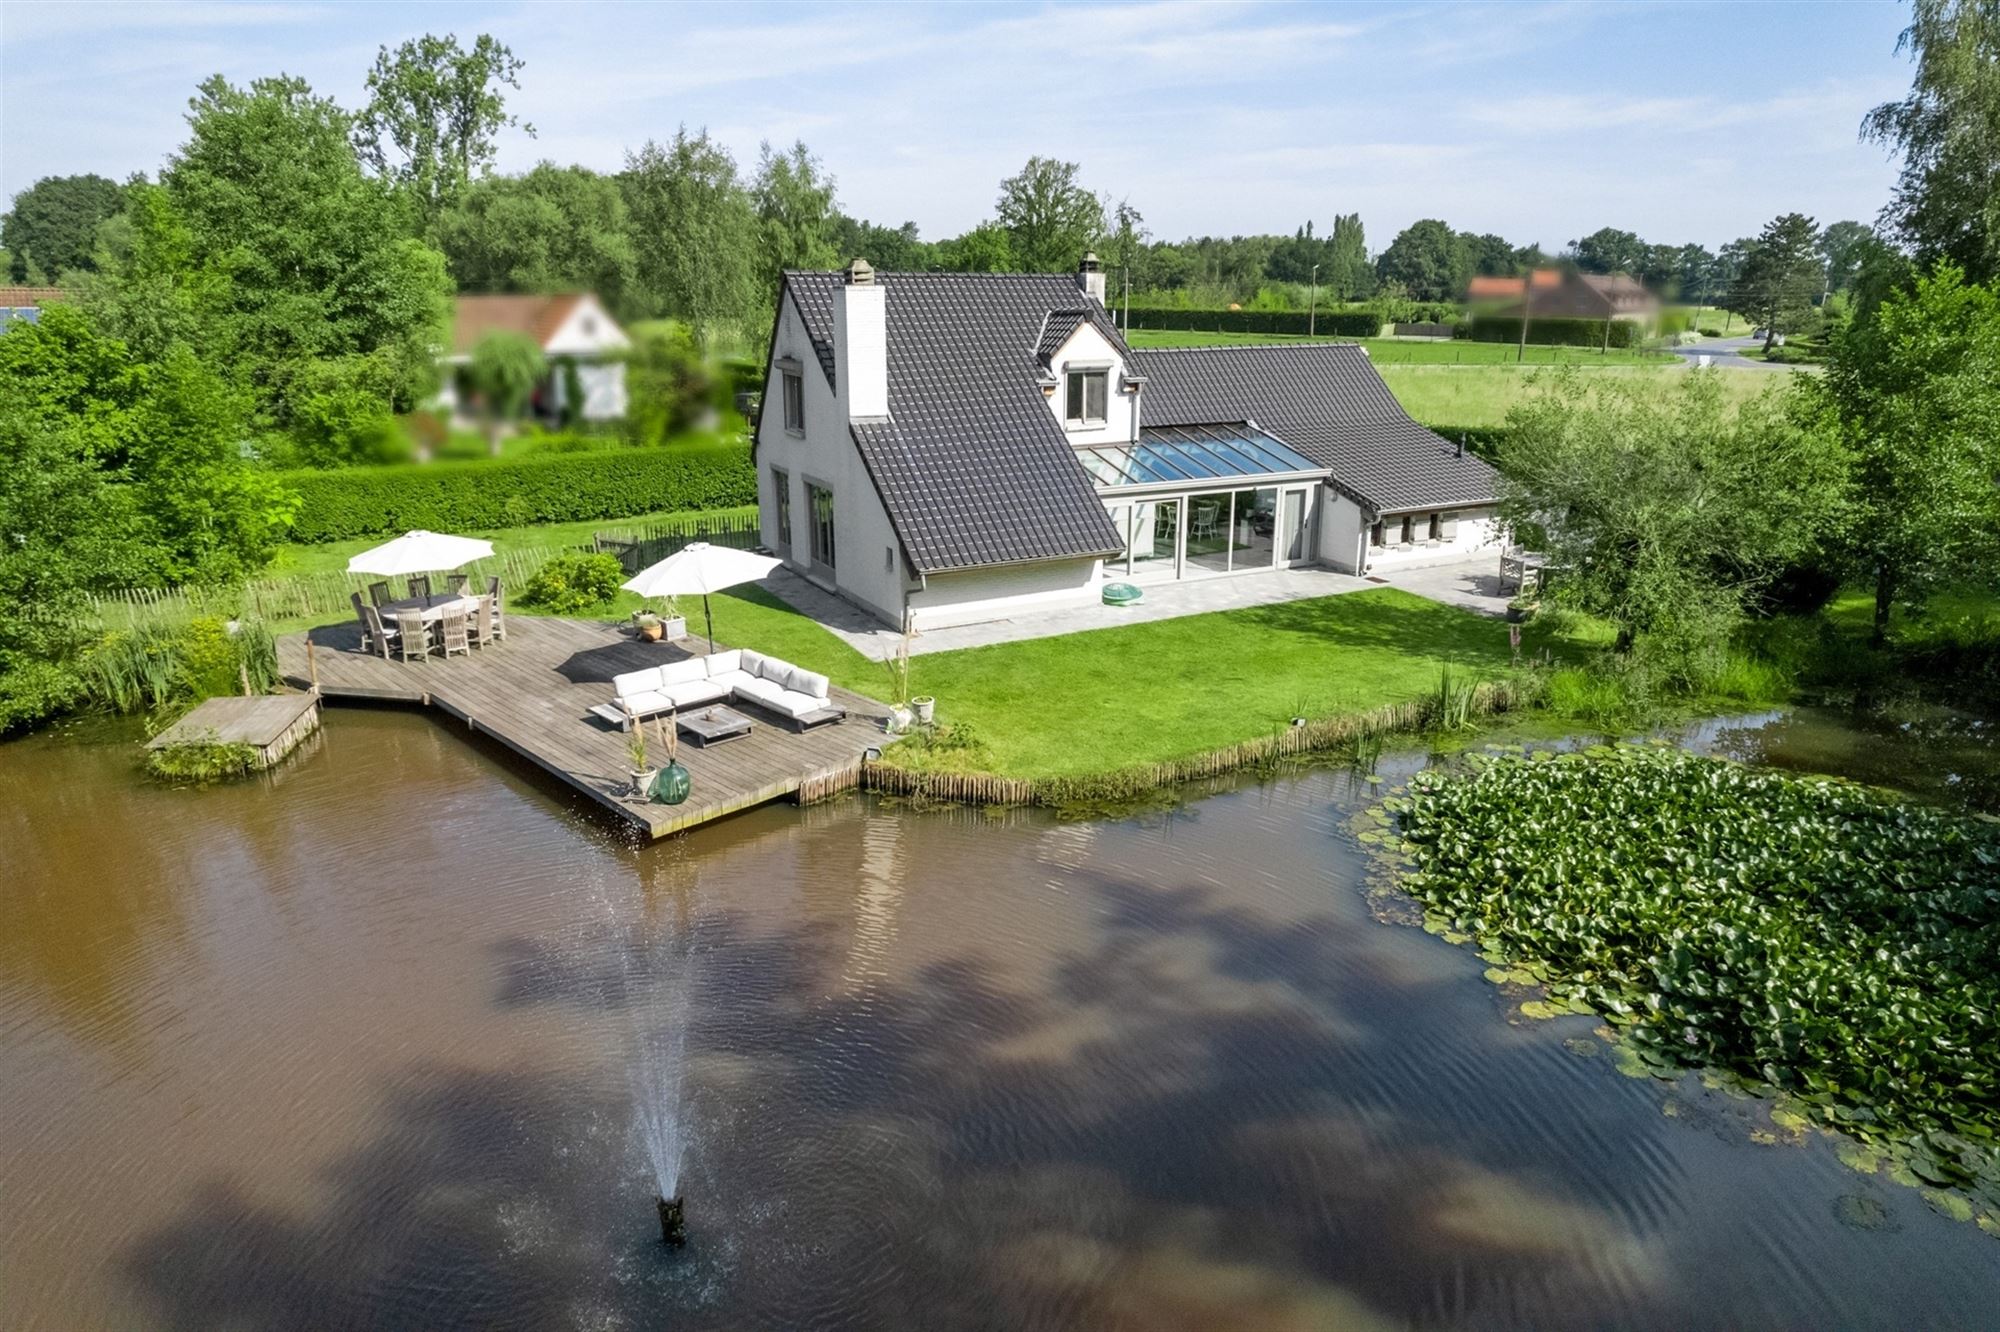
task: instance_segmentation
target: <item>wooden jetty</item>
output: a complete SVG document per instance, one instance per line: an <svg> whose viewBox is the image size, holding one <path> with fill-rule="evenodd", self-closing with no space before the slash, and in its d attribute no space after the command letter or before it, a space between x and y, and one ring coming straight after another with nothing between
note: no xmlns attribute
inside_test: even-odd
<svg viewBox="0 0 2000 1332"><path fill-rule="evenodd" d="M202 702L179 721L148 741L149 751L186 743L240 743L252 746L259 753L253 767L265 770L286 756L320 725L319 698L308 693L235 697L213 697Z"/></svg>
<svg viewBox="0 0 2000 1332"><path fill-rule="evenodd" d="M451 659L389 660L360 651L359 626L350 623L284 636L277 641L280 670L289 683L333 699L411 703L433 707L491 737L656 839L745 809L787 797L809 802L858 785L863 752L886 742L887 705L835 687L831 698L848 712L847 721L798 733L777 716L751 706L740 708L757 723L749 736L704 749L681 737L678 760L692 778L692 793L678 806L627 800L627 736L590 713L591 706L613 700L613 676L704 653L705 639L660 644L636 638L624 627L599 621L509 615L504 640Z"/></svg>

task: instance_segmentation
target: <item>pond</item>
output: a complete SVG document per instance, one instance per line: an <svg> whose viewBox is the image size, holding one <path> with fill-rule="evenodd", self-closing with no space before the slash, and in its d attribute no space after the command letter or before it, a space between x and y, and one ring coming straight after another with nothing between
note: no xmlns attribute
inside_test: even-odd
<svg viewBox="0 0 2000 1332"><path fill-rule="evenodd" d="M1774 1143L1760 1103L1619 1074L1586 1017L1519 1023L1470 951L1372 917L1354 821L1383 787L1335 769L1223 785L1173 814L1116 822L905 809L865 799L757 811L678 841L638 850L495 754L421 714L332 712L316 752L270 779L194 793L143 785L112 737L41 737L0 749L0 1327L693 1327L1553 1328L1988 1324L2000 1287L2000 1242L1933 1212L1919 1193L1843 1168L1824 1139ZM1690 742L1770 761L1862 765L1872 780L1901 779L1887 750L1948 794L1993 778L1990 731L1861 731L1844 752L1826 738L1832 715L1787 713L1698 727ZM634 1115L633 1050L684 1014L688 1248L661 1248ZM1386 754L1379 773L1392 786L1424 758Z"/></svg>

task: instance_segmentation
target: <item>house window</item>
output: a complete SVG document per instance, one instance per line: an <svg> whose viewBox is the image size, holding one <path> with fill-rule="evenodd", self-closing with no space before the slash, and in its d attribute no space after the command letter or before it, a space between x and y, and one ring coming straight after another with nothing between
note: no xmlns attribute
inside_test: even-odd
<svg viewBox="0 0 2000 1332"><path fill-rule="evenodd" d="M1409 545L1414 543L1415 516L1405 514L1400 521L1400 544Z"/></svg>
<svg viewBox="0 0 2000 1332"><path fill-rule="evenodd" d="M1428 517L1427 540L1436 542L1442 539L1442 515L1438 512L1431 512Z"/></svg>
<svg viewBox="0 0 2000 1332"><path fill-rule="evenodd" d="M1370 544L1376 547L1382 547L1386 545L1386 525L1384 521L1379 519L1372 524L1370 531Z"/></svg>
<svg viewBox="0 0 2000 1332"><path fill-rule="evenodd" d="M1073 426L1102 424L1107 418L1109 369L1092 370L1071 370L1066 374L1065 422Z"/></svg>
<svg viewBox="0 0 2000 1332"><path fill-rule="evenodd" d="M811 558L815 565L830 569L835 567L835 536L833 496L827 489L809 483L807 489L809 510Z"/></svg>
<svg viewBox="0 0 2000 1332"><path fill-rule="evenodd" d="M784 427L787 431L797 434L804 434L803 391L802 375L788 370L783 373L783 395Z"/></svg>
<svg viewBox="0 0 2000 1332"><path fill-rule="evenodd" d="M772 468L771 473L775 499L776 539L779 551L789 556L792 544L789 474L784 469Z"/></svg>

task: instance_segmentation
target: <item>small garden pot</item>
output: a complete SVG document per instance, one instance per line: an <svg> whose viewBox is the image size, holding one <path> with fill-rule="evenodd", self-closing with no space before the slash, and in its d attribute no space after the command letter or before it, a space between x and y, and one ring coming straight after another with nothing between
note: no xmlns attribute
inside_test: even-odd
<svg viewBox="0 0 2000 1332"><path fill-rule="evenodd" d="M640 620L637 625L637 632L643 640L659 642L663 636L664 626L660 620Z"/></svg>
<svg viewBox="0 0 2000 1332"><path fill-rule="evenodd" d="M908 731L912 723L913 715L909 709L899 705L892 708L887 721L887 728L891 733L900 734Z"/></svg>
<svg viewBox="0 0 2000 1332"><path fill-rule="evenodd" d="M643 801L650 797L660 776L659 769L628 769L630 780L630 794L633 799Z"/></svg>
<svg viewBox="0 0 2000 1332"><path fill-rule="evenodd" d="M687 799L691 791L691 777L687 769L675 762L660 770L651 787L654 802L670 805L678 805Z"/></svg>
<svg viewBox="0 0 2000 1332"><path fill-rule="evenodd" d="M676 641L688 636L686 617L679 616L663 617L661 622L662 630L661 636L668 641Z"/></svg>
<svg viewBox="0 0 2000 1332"><path fill-rule="evenodd" d="M916 723L920 725L929 726L933 721L935 705L935 699L931 696L917 696L910 701Z"/></svg>

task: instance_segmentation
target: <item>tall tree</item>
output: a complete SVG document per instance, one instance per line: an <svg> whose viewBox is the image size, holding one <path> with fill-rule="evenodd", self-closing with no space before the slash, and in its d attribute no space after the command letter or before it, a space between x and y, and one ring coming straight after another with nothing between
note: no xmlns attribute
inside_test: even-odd
<svg viewBox="0 0 2000 1332"><path fill-rule="evenodd" d="M1463 293L1468 275L1467 256L1456 235L1442 220L1427 219L1416 222L1397 235L1377 262L1377 276L1382 282L1400 284L1417 301L1456 301Z"/></svg>
<svg viewBox="0 0 2000 1332"><path fill-rule="evenodd" d="M690 137L683 125L666 146L650 140L635 152L628 152L621 181L632 226L640 282L656 311L686 320L704 346L723 330L740 328L756 304L757 218L731 155L704 130Z"/></svg>
<svg viewBox="0 0 2000 1332"><path fill-rule="evenodd" d="M1358 213L1336 216L1328 241L1329 269L1324 276L1331 301L1349 301L1367 298L1373 291L1373 271L1368 260L1363 223Z"/></svg>
<svg viewBox="0 0 2000 1332"><path fill-rule="evenodd" d="M1810 316L1812 305L1823 289L1823 271L1819 248L1819 233L1812 219L1793 212L1773 219L1750 245L1729 295L1729 309L1763 325L1767 351L1779 336L1798 329Z"/></svg>
<svg viewBox="0 0 2000 1332"><path fill-rule="evenodd" d="M938 266L935 246L921 239L917 225L909 220L897 227L890 227L857 220L837 212L830 223L829 230L837 264L858 257L865 257L880 271L927 271Z"/></svg>
<svg viewBox="0 0 2000 1332"><path fill-rule="evenodd" d="M938 263L944 270L957 272L1012 272L1024 270L1013 248L1011 234L996 223L985 222L960 236L940 243L937 248Z"/></svg>
<svg viewBox="0 0 2000 1332"><path fill-rule="evenodd" d="M1878 243L1872 228L1855 221L1837 221L1827 226L1820 236L1820 251L1827 289L1832 292L1843 292L1852 287L1872 244Z"/></svg>
<svg viewBox="0 0 2000 1332"><path fill-rule="evenodd" d="M1571 242L1568 255L1583 272L1606 274L1622 272L1637 276L1645 263L1647 246L1634 232L1607 227Z"/></svg>
<svg viewBox="0 0 2000 1332"><path fill-rule="evenodd" d="M1874 584L1874 638L1882 642L1895 605L1918 606L1946 580L1969 578L2000 586L2000 457L2000 297L1992 288L1973 285L1954 266L1945 265L1886 297L1873 319L1853 320L1832 345L1823 390L1834 406L1856 464L1852 543L1858 562Z"/></svg>
<svg viewBox="0 0 2000 1332"><path fill-rule="evenodd" d="M507 112L503 87L519 88L518 76L523 64L507 46L482 33L468 52L453 34L441 38L427 33L394 49L381 48L366 81L370 99L353 126L354 141L363 161L378 175L391 181L410 199L428 224L475 178L489 169L495 154L494 140L501 129L517 125L532 136L535 129Z"/></svg>
<svg viewBox="0 0 2000 1332"><path fill-rule="evenodd" d="M1899 37L1898 48L1916 62L1912 86L1905 99L1876 107L1863 122L1863 137L1895 146L1904 158L1899 181L1881 220L1913 249L1921 267L1948 259L1975 282L2000 278L2000 8L1990 0L1912 0L1912 21Z"/></svg>
<svg viewBox="0 0 2000 1332"><path fill-rule="evenodd" d="M760 227L759 276L767 295L774 299L781 272L786 269L828 269L840 261L833 243L835 209L835 181L801 140L784 152L774 154L768 143L761 144L759 168L751 188Z"/></svg>
<svg viewBox="0 0 2000 1332"><path fill-rule="evenodd" d="M1013 260L1026 272L1073 272L1085 251L1100 243L1106 230L1104 205L1097 195L1077 184L1078 164L1037 156L1030 158L1019 173L1002 181L994 215L999 226L1008 233Z"/></svg>
<svg viewBox="0 0 2000 1332"><path fill-rule="evenodd" d="M1461 240L1466 249L1470 275L1499 276L1512 275L1518 271L1517 253L1514 247L1502 237L1491 233L1477 234L1461 232Z"/></svg>
<svg viewBox="0 0 2000 1332"><path fill-rule="evenodd" d="M439 217L436 236L461 291L546 293L583 289L595 292L620 314L634 313L627 305L637 266L626 204L617 180L580 166L559 166L546 160L521 177L493 176L474 182Z"/></svg>
<svg viewBox="0 0 2000 1332"><path fill-rule="evenodd" d="M1823 542L1839 522L1846 472L1840 442L1821 416L1772 392L1738 409L1723 397L1719 371L1693 372L1663 390L1594 380L1570 370L1510 413L1500 457L1503 514L1518 527L1542 531L1552 560L1566 571L1551 593L1578 609L1607 617L1618 626L1618 650L1641 652L1662 676L1681 687L1699 687L1710 678L1749 597L1791 562Z"/></svg>
<svg viewBox="0 0 2000 1332"><path fill-rule="evenodd" d="M1113 271L1111 286L1114 293L1128 282L1133 287L1139 286L1139 274L1146 246L1147 234L1142 213L1126 199L1118 202L1112 210L1111 230L1107 238L1107 264Z"/></svg>
<svg viewBox="0 0 2000 1332"><path fill-rule="evenodd" d="M383 185L364 176L349 138L351 117L296 78L261 79L240 90L217 75L191 101L189 141L169 161L161 180L187 231L188 262L194 267L217 264L229 271L228 345L243 378L258 388L260 414L277 425L288 423L287 372L304 359L384 352L398 368L397 409L406 410L435 384L434 350L442 341L452 291L441 254L404 234L399 209Z"/></svg>
<svg viewBox="0 0 2000 1332"><path fill-rule="evenodd" d="M31 268L38 269L47 281L60 281L69 272L92 270L97 226L123 208L123 190L109 179L92 174L42 178L14 197L11 209L0 221L0 243L6 247L11 281L28 282Z"/></svg>

